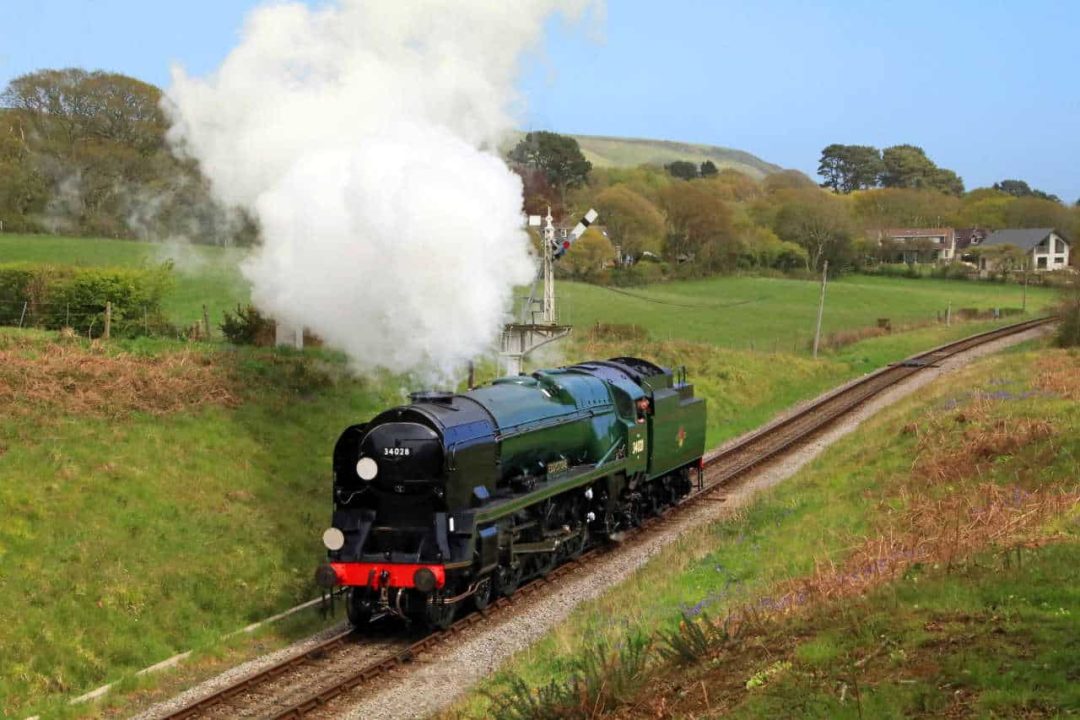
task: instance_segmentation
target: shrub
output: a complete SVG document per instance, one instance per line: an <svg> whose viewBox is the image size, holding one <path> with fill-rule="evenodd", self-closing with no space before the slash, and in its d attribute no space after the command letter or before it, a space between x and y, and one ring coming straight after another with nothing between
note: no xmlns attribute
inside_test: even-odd
<svg viewBox="0 0 1080 720"><path fill-rule="evenodd" d="M564 680L555 680L534 690L522 677L514 675L504 681L502 692L484 693L492 702L491 716L500 720L547 720L580 718L584 720L602 715L628 699L639 687L654 649L649 637L637 632L631 632L616 648L610 648L603 639L574 659Z"/></svg>
<svg viewBox="0 0 1080 720"><path fill-rule="evenodd" d="M170 263L154 268L77 267L71 266L19 263L0 265L0 324L59 329L68 326L89 334L99 334L103 329L106 304L112 303L112 333L123 336L136 336L151 332L172 332L172 328L164 318L160 303L173 282Z"/></svg>
<svg viewBox="0 0 1080 720"><path fill-rule="evenodd" d="M257 308L250 304L245 307L238 305L235 316L226 310L220 327L227 340L235 344L246 345L264 345L271 344L275 331L274 322L261 314Z"/></svg>
<svg viewBox="0 0 1080 720"><path fill-rule="evenodd" d="M1068 298L1064 300L1058 310L1061 320L1054 342L1060 347L1075 347L1080 346L1080 286L1077 286Z"/></svg>

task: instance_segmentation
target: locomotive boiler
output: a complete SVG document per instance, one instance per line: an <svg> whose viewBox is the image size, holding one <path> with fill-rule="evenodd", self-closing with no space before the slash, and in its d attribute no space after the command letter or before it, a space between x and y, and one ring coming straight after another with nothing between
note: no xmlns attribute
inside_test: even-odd
<svg viewBox="0 0 1080 720"><path fill-rule="evenodd" d="M346 428L333 449L333 524L323 535L329 558L315 573L324 588L346 587L349 620L358 627L387 614L441 628L449 625L464 606L483 608L499 595L509 595L523 582L546 573L595 543L609 540L688 495L704 450L706 408L681 370L674 372L637 358L624 357L584 363L495 380L492 384L461 394L434 392L413 394L410 404L386 410L367 423Z"/></svg>

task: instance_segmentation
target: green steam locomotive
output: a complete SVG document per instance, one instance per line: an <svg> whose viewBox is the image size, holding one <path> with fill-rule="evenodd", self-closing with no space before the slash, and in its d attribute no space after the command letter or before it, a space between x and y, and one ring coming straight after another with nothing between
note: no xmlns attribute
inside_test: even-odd
<svg viewBox="0 0 1080 720"><path fill-rule="evenodd" d="M350 622L359 627L386 615L445 628L464 607L483 608L500 595L510 595L521 583L544 574L599 542L609 541L689 494L701 465L705 439L706 407L680 369L674 372L637 358L619 357L499 379L489 385L461 394L431 392L413 394L410 404L384 411L368 423L348 427L337 441L333 455L333 520L323 537L329 558L315 573L323 588L348 588L346 605Z"/></svg>

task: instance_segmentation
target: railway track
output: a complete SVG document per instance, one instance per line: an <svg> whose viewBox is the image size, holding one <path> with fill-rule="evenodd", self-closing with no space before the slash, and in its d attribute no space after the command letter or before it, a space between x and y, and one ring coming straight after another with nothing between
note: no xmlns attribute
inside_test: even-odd
<svg viewBox="0 0 1080 720"><path fill-rule="evenodd" d="M444 631L435 632L413 641L371 639L347 631L166 715L161 720L249 717L283 719L302 718L326 706L330 701L411 662L421 654L449 642L463 631L507 612L522 601L542 592L568 574L582 571L593 559L610 551L610 546L592 550L521 587L512 597L499 599L483 611L469 614ZM878 370L841 387L725 447L707 453L704 459L705 482L693 493L662 516L651 518L627 535L628 539L643 536L656 526L667 524L747 471L814 437L817 433L884 390L923 370L972 348L1052 322L1055 318L1040 318L999 328L949 343Z"/></svg>

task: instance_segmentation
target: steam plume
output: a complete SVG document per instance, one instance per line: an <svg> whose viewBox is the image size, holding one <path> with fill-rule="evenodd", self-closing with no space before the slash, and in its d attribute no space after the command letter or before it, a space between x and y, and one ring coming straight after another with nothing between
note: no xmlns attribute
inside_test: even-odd
<svg viewBox="0 0 1080 720"><path fill-rule="evenodd" d="M545 18L557 10L574 17L587 0L492 1L488 0L343 0L313 9L299 3L271 4L251 12L239 44L210 78L193 78L177 67L168 98L173 146L198 159L216 197L228 205L248 208L259 220L264 244L244 266L257 305L281 321L307 326L331 344L344 349L360 370L435 371L444 375L490 347L510 305L513 287L531 280L535 270L521 216L521 183L494 152L499 141L512 126L511 108L517 100L513 85L520 56L538 42Z"/></svg>

